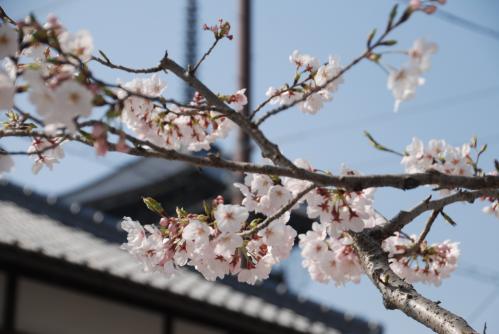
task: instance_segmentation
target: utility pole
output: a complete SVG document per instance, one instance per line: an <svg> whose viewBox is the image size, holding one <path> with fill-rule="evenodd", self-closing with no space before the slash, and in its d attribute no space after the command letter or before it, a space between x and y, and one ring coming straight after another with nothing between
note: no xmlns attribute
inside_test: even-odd
<svg viewBox="0 0 499 334"><path fill-rule="evenodd" d="M197 34L200 27L198 23L198 17L197 0L187 0L186 11L186 28L185 61L185 65L194 65L197 60ZM194 89L185 83L184 94L184 102L189 103L192 98L194 93Z"/></svg>
<svg viewBox="0 0 499 334"><path fill-rule="evenodd" d="M239 89L246 88L246 95L248 99L248 104L243 108L242 113L248 116L251 109L251 82L251 25L251 0L239 0L239 22L240 30L238 35L239 37L239 74L238 83ZM235 160L240 161L249 162L251 159L252 148L250 138L243 130L239 129L235 151ZM243 199L240 193L237 189L234 193L233 200L235 202L239 202ZM237 181L243 183L244 176L242 173L237 176Z"/></svg>

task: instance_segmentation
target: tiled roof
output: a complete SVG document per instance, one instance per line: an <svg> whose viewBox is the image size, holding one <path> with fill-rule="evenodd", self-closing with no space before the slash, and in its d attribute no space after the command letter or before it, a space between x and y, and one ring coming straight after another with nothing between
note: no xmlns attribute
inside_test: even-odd
<svg viewBox="0 0 499 334"><path fill-rule="evenodd" d="M221 282L209 282L195 272L184 270L169 280L159 273L145 273L137 262L127 253L121 250L116 242L124 239L123 234L117 230L117 222L98 212L86 209L59 204L55 198L46 198L11 184L3 183L0 187L0 244L30 252L34 252L47 258L61 260L71 265L83 267L92 271L106 273L118 279L125 279L142 286L155 289L162 292L180 296L230 312L236 312L253 319L257 322L268 323L299 332L322 333L380 333L382 329L378 324L370 324L360 319L353 318L337 311L325 309L314 303L300 299L282 289L268 289L238 284L232 280Z"/></svg>

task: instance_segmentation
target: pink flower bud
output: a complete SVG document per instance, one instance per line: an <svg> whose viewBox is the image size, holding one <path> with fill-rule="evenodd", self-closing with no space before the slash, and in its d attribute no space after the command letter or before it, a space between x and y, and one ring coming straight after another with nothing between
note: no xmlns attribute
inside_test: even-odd
<svg viewBox="0 0 499 334"><path fill-rule="evenodd" d="M100 137L107 136L106 132L106 128L101 124L95 124L92 130L92 138L96 140L100 138Z"/></svg>
<svg viewBox="0 0 499 334"><path fill-rule="evenodd" d="M108 151L107 134L107 130L105 126L101 124L95 124L92 130L92 138L94 139L94 143L93 145L95 149L98 156L102 156L106 155Z"/></svg>
<svg viewBox="0 0 499 334"><path fill-rule="evenodd" d="M426 6L423 10L426 14L430 15L436 12L437 8L436 6L432 5L428 6Z"/></svg>
<svg viewBox="0 0 499 334"><path fill-rule="evenodd" d="M417 10L421 8L421 1L419 0L411 0L409 5L412 9L413 10Z"/></svg>
<svg viewBox="0 0 499 334"><path fill-rule="evenodd" d="M118 152L127 153L129 152L130 148L127 146L125 137L124 135L120 135L119 139L116 145L116 149Z"/></svg>
<svg viewBox="0 0 499 334"><path fill-rule="evenodd" d="M94 142L94 147L98 156L104 156L107 154L108 150L108 145L106 140L100 139L95 141Z"/></svg>
<svg viewBox="0 0 499 334"><path fill-rule="evenodd" d="M213 207L218 207L216 206L220 205L224 203L224 198L220 195L216 197L213 201Z"/></svg>

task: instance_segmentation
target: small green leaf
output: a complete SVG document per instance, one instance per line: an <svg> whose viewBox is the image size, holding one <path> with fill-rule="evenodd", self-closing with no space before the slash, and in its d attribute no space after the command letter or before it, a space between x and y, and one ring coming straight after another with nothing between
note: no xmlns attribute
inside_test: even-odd
<svg viewBox="0 0 499 334"><path fill-rule="evenodd" d="M377 31L377 30L375 27L368 36L367 43L367 47L370 48L372 43L372 41Z"/></svg>
<svg viewBox="0 0 499 334"><path fill-rule="evenodd" d="M111 63L111 62L107 56L102 50L98 50L99 54L104 58L106 62Z"/></svg>
<svg viewBox="0 0 499 334"><path fill-rule="evenodd" d="M151 197L142 197L143 201L146 205L148 209L160 215L161 216L166 216L165 212L161 204L153 198Z"/></svg>
<svg viewBox="0 0 499 334"><path fill-rule="evenodd" d="M440 211L440 213L443 217L450 225L455 226L458 224L447 214L443 211Z"/></svg>
<svg viewBox="0 0 499 334"><path fill-rule="evenodd" d="M480 155L484 153L487 149L488 145L486 144L484 145L483 145L478 153L478 155Z"/></svg>
<svg viewBox="0 0 499 334"><path fill-rule="evenodd" d="M211 210L212 212L210 205L205 201L203 201L203 206L205 214L209 217L211 217Z"/></svg>
<svg viewBox="0 0 499 334"><path fill-rule="evenodd" d="M388 31L392 28L393 24L393 22L397 14L398 6L398 4L395 4L392 8L389 15L389 18L387 26L386 31Z"/></svg>
<svg viewBox="0 0 499 334"><path fill-rule="evenodd" d="M382 42L381 41L380 45L391 46L395 45L396 43L397 45L397 41L395 40L387 40Z"/></svg>

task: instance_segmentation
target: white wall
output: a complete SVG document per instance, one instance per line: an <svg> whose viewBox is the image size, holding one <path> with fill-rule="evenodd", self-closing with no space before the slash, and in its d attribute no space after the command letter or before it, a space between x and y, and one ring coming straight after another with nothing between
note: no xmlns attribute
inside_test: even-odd
<svg viewBox="0 0 499 334"><path fill-rule="evenodd" d="M30 279L19 279L16 324L17 330L34 334L111 334L115 333L124 334L135 334L139 333L156 334L161 334L162 328L162 315L146 311L126 305L69 290L51 286Z"/></svg>

